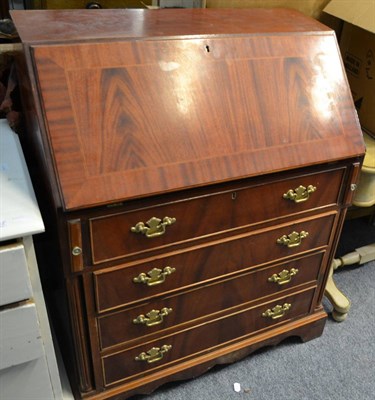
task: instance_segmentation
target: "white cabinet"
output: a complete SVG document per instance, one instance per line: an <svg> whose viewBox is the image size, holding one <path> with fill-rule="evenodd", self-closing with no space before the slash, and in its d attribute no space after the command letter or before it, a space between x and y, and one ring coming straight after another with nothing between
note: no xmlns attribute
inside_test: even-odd
<svg viewBox="0 0 375 400"><path fill-rule="evenodd" d="M0 306L2 306L19 301L27 299L32 297L32 291L30 279L26 257L23 244L21 243L14 243L7 245L1 246L0 251Z"/></svg>
<svg viewBox="0 0 375 400"><path fill-rule="evenodd" d="M43 232L44 227L17 135L9 127L6 120L0 120L0 398L5 400L22 400L27 399L50 400L63 398L60 379L52 337L41 285L33 243L32 234Z"/></svg>

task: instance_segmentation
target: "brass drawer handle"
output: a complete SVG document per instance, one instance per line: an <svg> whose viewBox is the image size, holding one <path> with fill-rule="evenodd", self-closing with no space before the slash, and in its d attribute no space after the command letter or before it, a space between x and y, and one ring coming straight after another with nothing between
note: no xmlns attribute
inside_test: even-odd
<svg viewBox="0 0 375 400"><path fill-rule="evenodd" d="M143 324L149 327L150 327L161 324L163 321L165 316L167 316L173 311L172 308L168 308L166 307L159 310L154 310L154 309L147 313L146 316L142 314L137 317L138 318L133 319L133 323L136 324Z"/></svg>
<svg viewBox="0 0 375 400"><path fill-rule="evenodd" d="M290 310L291 306L291 304L289 303L285 303L281 306L282 305L277 305L271 309L267 309L266 311L262 313L262 317L268 317L274 320L279 318L283 317L288 310Z"/></svg>
<svg viewBox="0 0 375 400"><path fill-rule="evenodd" d="M145 223L139 221L135 226L131 227L131 232L144 234L148 239L149 238L157 237L163 235L166 231L166 227L176 222L176 218L172 218L167 216L162 219L157 218L153 217Z"/></svg>
<svg viewBox="0 0 375 400"><path fill-rule="evenodd" d="M279 284L277 285L282 285L286 284L290 282L293 276L294 276L298 273L298 269L294 268L290 268L292 269L289 271L285 269L279 273L277 275L276 273L274 274L270 277L268 279L269 282L273 282Z"/></svg>
<svg viewBox="0 0 375 400"><path fill-rule="evenodd" d="M147 361L147 363L151 363L159 361L163 358L164 354L168 352L172 347L171 345L164 345L160 348L156 347L152 347L149 351L140 353L139 355L135 357L136 362L137 361Z"/></svg>
<svg viewBox="0 0 375 400"><path fill-rule="evenodd" d="M146 273L140 273L137 277L133 278L133 282L136 283L140 283L147 284L147 286L154 286L163 283L168 275L171 275L174 271L175 273L176 269L172 267L167 266L162 270L158 268L154 268L148 272Z"/></svg>
<svg viewBox="0 0 375 400"><path fill-rule="evenodd" d="M306 238L309 234L309 233L305 231L301 231L300 233L293 231L292 233L288 235L284 235L278 239L277 238L277 243L283 245L284 245L290 248L299 246L302 242L302 240Z"/></svg>
<svg viewBox="0 0 375 400"><path fill-rule="evenodd" d="M293 190L293 189L288 190L283 196L284 199L288 199L293 201L296 203L298 203L306 201L309 199L311 193L315 192L318 189L314 186L310 184L307 188L301 185L299 187Z"/></svg>

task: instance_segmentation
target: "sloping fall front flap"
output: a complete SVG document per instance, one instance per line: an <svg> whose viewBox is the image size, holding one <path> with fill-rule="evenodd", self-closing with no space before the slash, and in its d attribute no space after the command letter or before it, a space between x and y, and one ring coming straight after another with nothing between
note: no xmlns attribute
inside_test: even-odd
<svg viewBox="0 0 375 400"><path fill-rule="evenodd" d="M33 51L50 141L66 209L91 206L135 197L272 172L358 155L364 150L356 116L339 57L334 35L325 35L258 36L177 40L71 44L67 46L34 46Z"/></svg>

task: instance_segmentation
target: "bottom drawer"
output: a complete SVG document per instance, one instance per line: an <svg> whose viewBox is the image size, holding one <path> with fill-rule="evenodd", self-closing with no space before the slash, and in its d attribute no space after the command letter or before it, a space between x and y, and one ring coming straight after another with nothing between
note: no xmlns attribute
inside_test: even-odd
<svg viewBox="0 0 375 400"><path fill-rule="evenodd" d="M107 386L139 375L153 372L158 369L163 368L172 364L215 349L221 346L228 344L232 341L242 339L263 329L271 328L277 324L307 314L310 310L315 287L284 297L260 304L232 315L205 323L172 335L166 336L134 348L109 355L102 358L105 385Z"/></svg>
<svg viewBox="0 0 375 400"><path fill-rule="evenodd" d="M57 399L58 397L52 388L49 366L45 356L38 357L39 358L4 369L0 371L0 387L1 399L6 400L48 400Z"/></svg>

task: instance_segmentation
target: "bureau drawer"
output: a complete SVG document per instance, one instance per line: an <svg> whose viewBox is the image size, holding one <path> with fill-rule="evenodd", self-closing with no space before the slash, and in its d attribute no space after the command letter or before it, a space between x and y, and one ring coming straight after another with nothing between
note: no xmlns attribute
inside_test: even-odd
<svg viewBox="0 0 375 400"><path fill-rule="evenodd" d="M171 203L108 216L90 219L90 229L92 253L92 260L94 264L119 258L134 254L153 250L181 242L233 229L276 218L326 206L337 204L340 187L345 169L341 168L314 174L305 175L251 187L234 187L230 190ZM298 189L300 186L317 188L305 199ZM296 196L297 202L283 196L292 198Z"/></svg>
<svg viewBox="0 0 375 400"><path fill-rule="evenodd" d="M31 298L32 296L31 284L28 269L24 247L22 244L16 243L0 247L0 306Z"/></svg>
<svg viewBox="0 0 375 400"><path fill-rule="evenodd" d="M320 252L311 256L291 261L287 263L261 269L228 279L223 282L205 285L198 288L179 295L172 296L124 311L118 312L98 318L98 325L101 348L107 348L129 340L136 339L199 318L204 320L213 318L212 314L252 301L307 282L316 282L324 252Z"/></svg>
<svg viewBox="0 0 375 400"><path fill-rule="evenodd" d="M128 350L115 353L102 358L105 385L108 385L164 368L183 359L187 359L210 351L236 340L245 338L263 329L271 328L279 323L283 323L291 319L309 313L315 289L310 289L288 296L260 304L246 310L207 323L203 323L192 328L173 335L163 337Z"/></svg>
<svg viewBox="0 0 375 400"><path fill-rule="evenodd" d="M287 224L236 237L232 237L218 243L213 242L200 247L187 249L178 253L174 253L158 258L153 258L148 262L134 263L120 267L106 269L93 273L96 298L96 305L98 312L106 311L149 298L230 274L262 264L292 256L296 256L301 253L328 245L336 213L331 213L320 217L302 220ZM308 236L297 245L292 247L277 243L277 241L292 232L308 232Z"/></svg>

